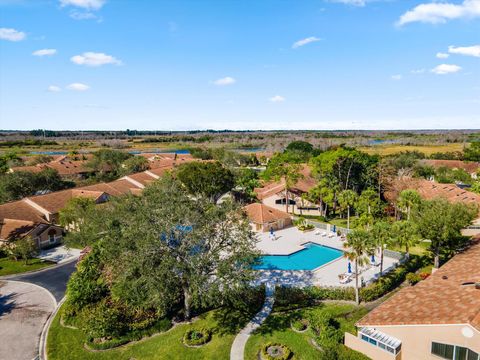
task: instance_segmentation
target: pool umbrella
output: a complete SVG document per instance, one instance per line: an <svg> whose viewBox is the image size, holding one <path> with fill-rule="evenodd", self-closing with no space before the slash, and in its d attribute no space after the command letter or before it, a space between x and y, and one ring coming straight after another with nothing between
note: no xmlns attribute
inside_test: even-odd
<svg viewBox="0 0 480 360"><path fill-rule="evenodd" d="M375 256L373 253L371 256L371 263L375 263Z"/></svg>
<svg viewBox="0 0 480 360"><path fill-rule="evenodd" d="M272 227L270 229L270 235L274 235L274 231Z"/></svg>
<svg viewBox="0 0 480 360"><path fill-rule="evenodd" d="M351 264L352 263L348 262L348 273L352 273Z"/></svg>

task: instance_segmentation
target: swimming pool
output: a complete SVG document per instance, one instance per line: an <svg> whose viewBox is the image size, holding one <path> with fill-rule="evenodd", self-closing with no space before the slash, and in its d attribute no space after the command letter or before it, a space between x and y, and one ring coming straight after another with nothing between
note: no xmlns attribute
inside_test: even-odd
<svg viewBox="0 0 480 360"><path fill-rule="evenodd" d="M306 243L304 249L301 250L289 255L272 255L260 256L261 264L254 266L254 269L261 270L313 270L338 258L343 257L343 252L339 250L312 243Z"/></svg>

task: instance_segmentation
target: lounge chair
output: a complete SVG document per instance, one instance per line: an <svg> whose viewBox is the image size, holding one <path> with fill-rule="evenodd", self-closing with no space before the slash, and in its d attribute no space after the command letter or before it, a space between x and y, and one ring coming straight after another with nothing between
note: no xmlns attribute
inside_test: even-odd
<svg viewBox="0 0 480 360"><path fill-rule="evenodd" d="M341 284L345 284L351 281L353 276L353 274L351 273L343 273L338 275L339 279L339 281Z"/></svg>

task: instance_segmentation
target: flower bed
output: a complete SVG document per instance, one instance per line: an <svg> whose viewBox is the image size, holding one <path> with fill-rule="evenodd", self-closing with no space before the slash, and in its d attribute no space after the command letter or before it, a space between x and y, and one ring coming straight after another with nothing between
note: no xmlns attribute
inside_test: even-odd
<svg viewBox="0 0 480 360"><path fill-rule="evenodd" d="M290 359L290 358L292 354L291 350L286 346L282 344L276 343L268 343L264 345L263 345L261 354L263 359L266 360L285 360Z"/></svg>
<svg viewBox="0 0 480 360"><path fill-rule="evenodd" d="M185 333L183 339L183 343L188 346L199 346L203 345L207 343L211 340L211 331L208 329L191 329L186 332Z"/></svg>
<svg viewBox="0 0 480 360"><path fill-rule="evenodd" d="M298 319L300 320L296 320L292 321L291 326L292 330L296 331L297 332L303 332L307 330L309 326L309 321L306 319Z"/></svg>

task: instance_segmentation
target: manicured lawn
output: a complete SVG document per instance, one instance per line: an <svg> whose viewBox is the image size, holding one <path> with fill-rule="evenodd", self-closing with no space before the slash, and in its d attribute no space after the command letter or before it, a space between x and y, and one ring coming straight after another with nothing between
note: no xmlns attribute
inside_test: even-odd
<svg viewBox="0 0 480 360"><path fill-rule="evenodd" d="M424 241L422 241L417 244L409 249L410 254L414 255L423 256L423 255L427 254L427 250L430 245L430 242ZM405 248L393 247L390 249L401 252L405 252Z"/></svg>
<svg viewBox="0 0 480 360"><path fill-rule="evenodd" d="M217 359L229 359L231 345L238 330L237 326L245 320L237 318L232 319L230 314L224 313L217 310L205 314L191 324L185 324L179 325L164 333L158 334L135 343L131 343L115 349L93 352L85 349L84 344L87 336L80 330L63 327L60 323L60 315L56 316L52 323L49 333L47 343L48 359L53 360L61 360L90 359L101 360L112 359L117 360L140 359L176 359L180 360ZM183 345L182 338L185 332L190 328L212 328L212 340L203 346L196 348L190 348ZM224 326L231 323L230 327Z"/></svg>
<svg viewBox="0 0 480 360"><path fill-rule="evenodd" d="M355 305L335 303L323 303L314 307L286 312L274 312L247 342L245 356L245 360L256 360L259 351L264 343L272 342L284 344L290 348L294 354L296 360L315 360L319 358L320 351L312 345L311 341L315 336L313 332L310 328L306 331L302 333L298 333L292 330L290 326L291 321L294 316L300 316L300 318L307 318L311 315L319 315L322 313L333 313L339 324L339 329L343 332L348 332L355 333L354 323L367 313L366 309L362 307L356 307ZM338 347L344 347L340 343ZM347 348L345 352L351 352Z"/></svg>
<svg viewBox="0 0 480 360"><path fill-rule="evenodd" d="M27 264L22 260L16 261L5 257L0 259L0 276L8 275L30 271L36 270L50 266L54 264L53 262L36 259L30 259Z"/></svg>

